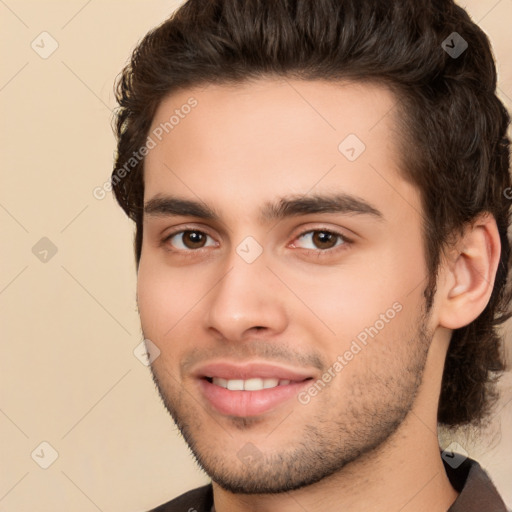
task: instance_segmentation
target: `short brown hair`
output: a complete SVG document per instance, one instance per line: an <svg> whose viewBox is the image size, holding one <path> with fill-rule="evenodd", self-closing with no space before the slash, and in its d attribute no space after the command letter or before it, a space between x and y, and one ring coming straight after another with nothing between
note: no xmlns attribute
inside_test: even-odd
<svg viewBox="0 0 512 512"><path fill-rule="evenodd" d="M422 198L425 250L430 279L425 291L427 310L432 304L442 251L451 238L483 212L490 212L496 220L501 240L501 257L491 298L484 311L470 324L453 332L444 370L438 413L438 422L449 427L480 423L488 414L497 397L495 382L505 368L498 326L512 315L508 309L512 292L507 285L511 253L507 230L510 223L510 204L504 192L511 187L509 168L510 142L506 133L511 118L496 95L496 71L488 38L463 9L450 0L201 0L188 0L161 25L147 34L137 47L117 83L116 93L119 106L116 122L118 144L112 182L116 200L136 224L135 251L137 266L141 256L144 182L144 159L127 168L128 161L145 143L156 110L163 98L177 90L209 83L226 84L274 76L297 78L305 80L351 80L381 83L389 87L397 98L403 136L403 176L417 186ZM450 55L443 44L446 39L453 48L454 39L467 41L468 47L460 56ZM121 180L118 169L126 169Z"/></svg>

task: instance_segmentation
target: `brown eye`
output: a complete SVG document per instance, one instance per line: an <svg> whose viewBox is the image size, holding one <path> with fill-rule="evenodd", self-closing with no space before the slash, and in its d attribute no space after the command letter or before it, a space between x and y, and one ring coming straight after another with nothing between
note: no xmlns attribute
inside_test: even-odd
<svg viewBox="0 0 512 512"><path fill-rule="evenodd" d="M313 230L302 234L298 238L298 240L304 240L308 245L304 244L302 248L309 249L320 249L324 251L335 248L334 247L347 244L348 240L341 234L325 230Z"/></svg>
<svg viewBox="0 0 512 512"><path fill-rule="evenodd" d="M184 230L172 234L166 238L165 242L169 243L176 249L185 251L201 249L208 246L207 241L210 237L206 233L196 230ZM209 244L209 246L216 244L214 242Z"/></svg>
<svg viewBox="0 0 512 512"><path fill-rule="evenodd" d="M313 233L312 239L313 243L319 248L324 249L328 249L334 247L336 244L338 236L332 233L324 231L318 231Z"/></svg>
<svg viewBox="0 0 512 512"><path fill-rule="evenodd" d="M206 235L200 232L194 231L185 231L182 235L182 240L185 246L192 249L202 248L206 240Z"/></svg>

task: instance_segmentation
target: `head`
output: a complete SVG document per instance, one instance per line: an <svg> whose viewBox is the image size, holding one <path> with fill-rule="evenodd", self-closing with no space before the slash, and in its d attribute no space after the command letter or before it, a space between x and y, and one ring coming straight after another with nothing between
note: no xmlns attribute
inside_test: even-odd
<svg viewBox="0 0 512 512"><path fill-rule="evenodd" d="M508 317L510 250L508 235L510 204L503 192L510 187L508 114L496 95L496 71L487 37L453 1L390 1L320 0L301 2L213 0L187 2L141 41L118 81L117 155L111 183L117 200L136 225L135 253L139 278L138 299L144 335L158 346L162 354L153 364L154 376L165 403L203 466L229 487L248 491L285 489L277 473L267 474L267 480L236 488L240 476L214 463L219 454L201 436L201 427L208 422L218 429L219 447L235 436L238 452L254 448L267 463L272 452L295 487L318 480L379 445L397 429L415 402L435 339L447 338L446 359L440 373L437 423L450 427L480 423L486 418L496 397L495 382L504 365L498 326ZM218 356L244 362L255 358L303 369L313 381L330 372L333 382L311 403L293 408L295 436L285 445L281 437L268 440L268 422L279 418L279 412L241 417L227 413L219 418L195 402L197 372ZM465 232L482 223L490 227L490 244L499 249L482 280L488 283L477 304L454 306L445 293ZM305 256L305 230L297 232L297 218L322 235L311 243L343 246L337 256ZM297 197L324 196L336 191L343 221L330 215L326 202L292 203ZM455 59L440 44L455 31L468 42L468 49ZM166 195L196 201L205 208L191 215L190 203L158 201ZM193 237L186 240L168 229L189 222ZM338 354L357 353L357 358L335 368ZM287 197L288 203L259 213L264 204ZM241 257L246 252L262 251L250 264ZM309 461L308 478L302 473L300 461ZM201 250L188 257L174 250ZM294 210L298 213L286 217L275 213ZM334 439L339 441L340 451L330 449ZM245 301L243 289L254 290Z"/></svg>

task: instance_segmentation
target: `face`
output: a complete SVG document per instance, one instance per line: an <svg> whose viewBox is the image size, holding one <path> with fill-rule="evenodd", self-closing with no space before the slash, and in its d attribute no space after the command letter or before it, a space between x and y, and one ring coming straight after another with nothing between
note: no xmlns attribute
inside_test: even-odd
<svg viewBox="0 0 512 512"><path fill-rule="evenodd" d="M385 89L367 84L266 80L235 86L212 85L174 93L161 103L150 130L156 143L145 160L145 207L142 252L138 274L138 303L144 336L161 352L151 365L154 378L164 402L201 465L216 483L233 492L278 492L299 488L327 477L385 442L400 426L418 392L432 333L424 312L425 263L418 191L402 178L393 107L396 99ZM180 121L161 131L178 109Z"/></svg>

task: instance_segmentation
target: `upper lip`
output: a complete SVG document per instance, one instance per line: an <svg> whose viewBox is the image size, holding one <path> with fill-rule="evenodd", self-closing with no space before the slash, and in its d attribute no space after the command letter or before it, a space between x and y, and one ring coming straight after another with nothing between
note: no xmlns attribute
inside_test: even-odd
<svg viewBox="0 0 512 512"><path fill-rule="evenodd" d="M194 373L195 377L200 378L222 378L228 380L233 380L237 379L246 380L252 378L274 378L280 380L287 380L299 382L313 377L311 373L306 370L293 369L274 364L253 362L243 364L227 362L210 362L199 367Z"/></svg>

